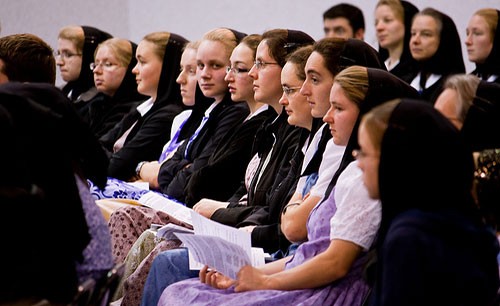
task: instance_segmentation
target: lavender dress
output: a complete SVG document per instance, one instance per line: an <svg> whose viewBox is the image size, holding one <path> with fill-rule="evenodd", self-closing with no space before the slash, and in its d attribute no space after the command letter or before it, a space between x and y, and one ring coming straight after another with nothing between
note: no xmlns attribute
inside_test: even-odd
<svg viewBox="0 0 500 306"><path fill-rule="evenodd" d="M200 282L198 277L173 284L166 288L163 292L158 305L302 305L361 305L369 289L362 277L362 270L366 259L365 252L361 257L357 259L350 271L345 277L329 285L319 288L288 291L278 290L260 290L235 293L233 287L225 290L215 289ZM286 265L286 269L293 268L327 249L330 243L330 239L336 235L330 235L330 221L337 211L335 191L340 183L340 178L337 186L326 201L317 205L310 214L307 225L308 235L309 240L299 246L294 256ZM371 237L376 231L376 227L380 212L378 208L369 210L362 208L369 206L373 201L368 202L359 200L355 206L361 209L347 207L348 213L340 213L346 217L350 215L351 219L358 219L350 224L358 223L358 227L363 227L363 222L369 218L376 221L366 226L365 234L369 232ZM340 200L348 205L347 196L341 196ZM360 179L359 172L352 168L356 173L356 180ZM333 226L334 230L337 226L346 225L342 220L339 225ZM366 192L362 195L362 199L368 199ZM356 181L357 185L363 185L361 181ZM367 213L358 218L359 213ZM351 190L354 195L358 190ZM348 179L349 184L354 183ZM374 240L370 238L370 243Z"/></svg>

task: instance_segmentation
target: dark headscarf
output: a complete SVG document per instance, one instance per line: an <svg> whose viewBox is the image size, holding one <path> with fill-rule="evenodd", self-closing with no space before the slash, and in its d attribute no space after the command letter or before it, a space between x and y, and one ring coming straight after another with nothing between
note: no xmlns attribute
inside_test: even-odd
<svg viewBox="0 0 500 306"><path fill-rule="evenodd" d="M116 103L120 103L122 101L138 101L145 100L147 97L141 94L137 91L136 75L132 71L137 64L137 60L135 56L137 47L137 44L131 41L129 41L132 48L132 57L129 64L128 64L126 72L124 77L119 87L114 94L113 99Z"/></svg>
<svg viewBox="0 0 500 306"><path fill-rule="evenodd" d="M299 47L307 45L310 45L314 43L314 39L306 33L298 30L282 29L273 29L263 33L262 39L266 41L266 43L269 47L271 57L282 67L284 67L286 60L287 55L290 54Z"/></svg>
<svg viewBox="0 0 500 306"><path fill-rule="evenodd" d="M352 154L353 150L359 149L358 138L358 131L361 117L376 106L393 99L405 97L412 98L418 98L418 92L408 84L385 70L373 68L367 68L368 72L368 80L369 86L366 93L365 99L360 103L359 108L360 110L349 139L340 164L338 169L334 175L330 184L331 186L335 185L340 175L354 159Z"/></svg>
<svg viewBox="0 0 500 306"><path fill-rule="evenodd" d="M485 81L481 81L478 86L475 97L467 113L461 132L468 144L470 144L473 151L478 151L486 149L500 148L500 84L496 83L490 83Z"/></svg>
<svg viewBox="0 0 500 306"><path fill-rule="evenodd" d="M239 44L244 37L248 35L247 34L230 28L225 28L231 31L235 37L236 39L237 44Z"/></svg>
<svg viewBox="0 0 500 306"><path fill-rule="evenodd" d="M471 73L481 77L485 81L490 75L494 74L500 76L500 28L497 23L497 27L495 30L495 35L492 49L490 53L484 63L480 64L476 64L476 69ZM500 23L500 11L496 9L498 16L498 20Z"/></svg>
<svg viewBox="0 0 500 306"><path fill-rule="evenodd" d="M382 70L386 70L385 64L379 60L378 53L375 49L365 42L358 39L353 39L351 38L346 40L345 46L343 50L339 56L340 70L336 72L338 73L345 68L356 65L373 68L377 68Z"/></svg>
<svg viewBox="0 0 500 306"><path fill-rule="evenodd" d="M143 101L148 98L144 95L140 94L137 90L136 76L132 71L138 62L135 56L137 45L129 40L132 50L132 57L127 67L123 80L113 96L100 92L85 105L79 108L79 113L82 117L89 125L92 131L98 138L105 134L115 126L129 111Z"/></svg>
<svg viewBox="0 0 500 306"><path fill-rule="evenodd" d="M82 64L80 74L77 80L68 82L63 88L63 92L67 95L71 90L72 92L71 100L75 100L82 94L94 86L93 72L89 68L90 63L94 62L94 54L98 44L112 37L109 33L105 32L93 27L86 26L82 26L84 33L84 44L82 52Z"/></svg>
<svg viewBox="0 0 500 306"><path fill-rule="evenodd" d="M396 107L390 117L388 127L384 134L381 145L381 152L379 168L379 182L380 198L382 202L382 223L381 228L382 240L392 220L400 213L414 208L426 211L436 211L451 208L465 212L474 211L475 205L472 200L471 193L474 166L470 149L451 122L430 105L417 100L404 99Z"/></svg>
<svg viewBox="0 0 500 306"><path fill-rule="evenodd" d="M440 34L440 39L439 46L435 54L425 61L419 61L418 63L423 76L424 73L438 74L444 76L454 74L465 73L465 67L462 54L462 48L460 38L454 21L447 15L439 11L432 8L426 8L419 13L426 16L432 16L436 15L442 22L442 28Z"/></svg>
<svg viewBox="0 0 500 306"><path fill-rule="evenodd" d="M182 97L180 93L180 86L176 81L176 79L180 70L180 61L184 47L188 40L181 36L170 32L170 36L167 44L165 48L165 52L158 86L156 99L154 108L164 106L168 104L172 104L184 108L182 101Z"/></svg>
<svg viewBox="0 0 500 306"><path fill-rule="evenodd" d="M403 6L404 20L404 25L405 31L404 35L403 50L401 55L399 64L391 70L391 74L392 73L406 81L411 76L407 75L412 73L416 66L416 62L413 58L409 47L409 43L411 36L411 27L414 15L419 12L418 8L411 3L407 1L401 0L401 5ZM379 55L382 62L383 62L387 59L389 55L388 50L379 46Z"/></svg>
<svg viewBox="0 0 500 306"><path fill-rule="evenodd" d="M371 75L376 78L380 75L377 71L386 71L385 65L380 60L378 56L378 52L372 47L364 41L357 39L348 39L346 40L338 38L325 38L322 40L329 40L344 44L341 52L337 54L332 51L332 56L326 64L330 66L328 69L336 75L344 69L355 65L372 68L374 69L368 71L368 78ZM352 154L352 150L357 149L357 131L362 113L360 115L356 122L347 147L342 158L341 164L332 179L325 193L324 199L326 200L329 196L333 188L336 184L338 178L343 171L353 159ZM387 78L386 82L393 79L395 84L400 84L402 81L393 76ZM370 86L382 86L387 83L376 84L369 82ZM368 94L372 95L369 90L367 93L367 97L369 98ZM387 93L380 90L382 95ZM381 72L384 76L386 74ZM383 87L387 88L388 86Z"/></svg>

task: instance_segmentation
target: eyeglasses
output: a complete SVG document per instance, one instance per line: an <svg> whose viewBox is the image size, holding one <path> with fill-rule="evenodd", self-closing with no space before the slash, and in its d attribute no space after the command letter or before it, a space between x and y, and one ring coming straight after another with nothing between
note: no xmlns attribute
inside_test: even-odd
<svg viewBox="0 0 500 306"><path fill-rule="evenodd" d="M266 62L258 60L256 60L255 62L254 60L254 65L257 69L261 69L263 68L267 65L280 65L276 62Z"/></svg>
<svg viewBox="0 0 500 306"><path fill-rule="evenodd" d="M249 71L249 69L233 67L228 66L226 69L226 72L229 73L231 72L235 74L235 75L239 75L244 73L248 73Z"/></svg>
<svg viewBox="0 0 500 306"><path fill-rule="evenodd" d="M66 60L75 56L82 56L82 54L76 53L72 53L68 51L56 51L55 50L54 55L57 59L62 58L60 59Z"/></svg>
<svg viewBox="0 0 500 306"><path fill-rule="evenodd" d="M301 88L301 86L292 87L282 86L283 91L285 95L285 96L289 97L300 90Z"/></svg>
<svg viewBox="0 0 500 306"><path fill-rule="evenodd" d="M114 70L118 65L110 62L98 62L94 63L90 63L89 67L91 71L94 71L96 68L101 67L103 70L110 71Z"/></svg>
<svg viewBox="0 0 500 306"><path fill-rule="evenodd" d="M361 150L353 150L352 153L352 157L353 155L354 159L359 160L364 159L368 157L378 157L378 155L374 154L368 154L364 152Z"/></svg>

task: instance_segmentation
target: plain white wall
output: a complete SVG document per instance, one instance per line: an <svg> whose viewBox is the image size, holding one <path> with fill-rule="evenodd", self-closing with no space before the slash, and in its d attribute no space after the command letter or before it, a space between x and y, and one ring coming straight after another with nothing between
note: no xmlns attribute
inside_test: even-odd
<svg viewBox="0 0 500 306"><path fill-rule="evenodd" d="M342 2L352 3L362 9L365 17L366 29L365 40L377 49L377 45L374 30L373 14L376 0L342 1L296 0L152 0L145 1L129 0L108 0L104 1L88 0L81 1L67 0L20 0L14 1L0 0L1 7L0 14L1 35L20 33L34 33L56 48L58 30L63 26L71 24L95 26L110 33L116 37L128 38L138 43L145 34L156 31L169 31L181 35L190 40L198 39L207 31L216 27L229 27L247 33L260 33L271 28L285 28L301 30L318 39L323 38L322 25L322 13L332 5ZM472 71L473 66L466 57L464 41L466 26L471 15L479 8L490 7L500 9L500 0L464 0L460 1L440 0L409 0L420 9L430 6L448 14L455 21L462 40L464 60L468 72ZM62 82L58 77L58 85Z"/></svg>

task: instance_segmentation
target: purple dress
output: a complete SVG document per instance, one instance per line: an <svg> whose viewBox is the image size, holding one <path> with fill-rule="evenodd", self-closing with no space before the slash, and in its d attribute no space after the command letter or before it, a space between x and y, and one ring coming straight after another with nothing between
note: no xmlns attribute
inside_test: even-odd
<svg viewBox="0 0 500 306"><path fill-rule="evenodd" d="M172 284L163 291L158 305L281 305L361 305L368 292L369 288L362 278L362 271L366 256L361 256L356 261L347 275L343 278L329 285L313 289L307 289L287 291L279 290L259 290L236 293L233 286L225 290L215 289L200 282L198 278L191 279ZM286 265L286 270L302 263L327 249L330 244L330 220L337 210L332 191L330 197L324 202L317 205L310 214L307 225L308 235L309 240L298 247L294 256Z"/></svg>

